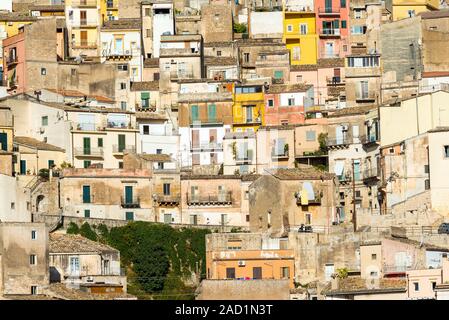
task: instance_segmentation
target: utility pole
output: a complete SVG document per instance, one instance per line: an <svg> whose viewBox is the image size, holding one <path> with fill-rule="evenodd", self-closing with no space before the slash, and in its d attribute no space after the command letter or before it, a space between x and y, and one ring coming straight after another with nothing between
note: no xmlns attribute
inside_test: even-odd
<svg viewBox="0 0 449 320"><path fill-rule="evenodd" d="M353 172L352 179L353 197L353 222L354 232L356 232L357 228L357 223L356 210L355 193L356 195L355 186L355 180L354 159L352 159L352 174Z"/></svg>

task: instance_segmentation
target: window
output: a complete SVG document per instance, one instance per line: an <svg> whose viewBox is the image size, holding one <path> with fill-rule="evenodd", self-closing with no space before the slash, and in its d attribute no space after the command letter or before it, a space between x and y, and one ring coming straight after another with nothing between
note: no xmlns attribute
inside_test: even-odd
<svg viewBox="0 0 449 320"><path fill-rule="evenodd" d="M32 230L31 233L31 238L32 240L36 240L37 238L37 231L36 230Z"/></svg>
<svg viewBox="0 0 449 320"><path fill-rule="evenodd" d="M79 275L80 269L79 257L70 257L70 274L73 275Z"/></svg>
<svg viewBox="0 0 449 320"><path fill-rule="evenodd" d="M141 104L142 108L146 109L149 108L150 94L149 92L141 92Z"/></svg>
<svg viewBox="0 0 449 320"><path fill-rule="evenodd" d="M362 17L362 11L360 10L356 10L358 9L354 10L354 18L357 19L361 19Z"/></svg>
<svg viewBox="0 0 449 320"><path fill-rule="evenodd" d="M47 68L41 68L41 75L46 75L47 74L46 69Z"/></svg>
<svg viewBox="0 0 449 320"><path fill-rule="evenodd" d="M281 267L281 278L284 279L289 279L290 277L290 272L289 267Z"/></svg>
<svg viewBox="0 0 449 320"><path fill-rule="evenodd" d="M346 8L346 0L340 0L340 7L342 8Z"/></svg>
<svg viewBox="0 0 449 320"><path fill-rule="evenodd" d="M371 277L377 277L378 275L379 274L375 271L371 271L370 274Z"/></svg>
<svg viewBox="0 0 449 320"><path fill-rule="evenodd" d="M37 295L38 293L38 287L36 286L31 286L31 294L33 295Z"/></svg>
<svg viewBox="0 0 449 320"><path fill-rule="evenodd" d="M311 223L311 214L309 213L305 213L305 221L307 225L310 225Z"/></svg>
<svg viewBox="0 0 449 320"><path fill-rule="evenodd" d="M249 190L245 191L245 195L244 199L247 200L249 199L249 191L247 191Z"/></svg>
<svg viewBox="0 0 449 320"><path fill-rule="evenodd" d="M378 67L379 65L379 56L366 56L362 57L349 57L348 60L348 66L351 67Z"/></svg>
<svg viewBox="0 0 449 320"><path fill-rule="evenodd" d="M226 278L229 279L235 279L236 275L235 274L235 268L226 268Z"/></svg>
<svg viewBox="0 0 449 320"><path fill-rule="evenodd" d="M151 29L146 29L146 37L149 38L153 35L152 34Z"/></svg>
<svg viewBox="0 0 449 320"><path fill-rule="evenodd" d="M431 180L427 179L423 182L425 182L425 190L429 190L430 188L430 181Z"/></svg>
<svg viewBox="0 0 449 320"><path fill-rule="evenodd" d="M365 34L367 29L366 26L362 26L361 25L357 26L352 26L351 29L351 34L359 35L364 34Z"/></svg>
<svg viewBox="0 0 449 320"><path fill-rule="evenodd" d="M308 33L308 31L307 24L300 24L300 33L304 35Z"/></svg>
<svg viewBox="0 0 449 320"><path fill-rule="evenodd" d="M424 172L428 174L429 172L429 165L424 165Z"/></svg>
<svg viewBox="0 0 449 320"><path fill-rule="evenodd" d="M195 225L199 224L198 223L198 219L197 215L190 215L190 224Z"/></svg>
<svg viewBox="0 0 449 320"><path fill-rule="evenodd" d="M143 125L143 134L145 135L149 135L149 130L150 132L149 127L150 129L149 125Z"/></svg>
<svg viewBox="0 0 449 320"><path fill-rule="evenodd" d="M272 99L268 99L267 104L268 107L273 107L274 105L274 100Z"/></svg>
<svg viewBox="0 0 449 320"><path fill-rule="evenodd" d="M249 61L249 53L244 53L244 62L248 63Z"/></svg>
<svg viewBox="0 0 449 320"><path fill-rule="evenodd" d="M222 52L218 50L217 52L217 56L221 56L222 54Z"/></svg>
<svg viewBox="0 0 449 320"><path fill-rule="evenodd" d="M37 263L37 259L36 255L32 254L31 256L30 254L30 258L29 262L30 260L30 265L36 265Z"/></svg>
<svg viewBox="0 0 449 320"><path fill-rule="evenodd" d="M129 221L133 221L134 219L134 213L132 212L126 212L125 217L126 220Z"/></svg>
<svg viewBox="0 0 449 320"><path fill-rule="evenodd" d="M371 258L372 260L376 260L377 258L377 254L371 254Z"/></svg>
<svg viewBox="0 0 449 320"><path fill-rule="evenodd" d="M121 110L125 111L127 106L127 103L125 101L121 101Z"/></svg>
<svg viewBox="0 0 449 320"><path fill-rule="evenodd" d="M120 86L121 90L125 90L126 88L126 83L120 83Z"/></svg>
<svg viewBox="0 0 449 320"><path fill-rule="evenodd" d="M445 145L444 148L444 156L445 158L449 158L449 145Z"/></svg>
<svg viewBox="0 0 449 320"><path fill-rule="evenodd" d="M295 60L300 60L301 55L301 51L299 46L294 46L296 47L293 47L292 59Z"/></svg>
<svg viewBox="0 0 449 320"><path fill-rule="evenodd" d="M119 161L118 163L119 169L123 169L123 161Z"/></svg>
<svg viewBox="0 0 449 320"><path fill-rule="evenodd" d="M118 64L117 67L119 71L128 71L128 65L126 64Z"/></svg>
<svg viewBox="0 0 449 320"><path fill-rule="evenodd" d="M290 32L294 31L293 30L293 26L292 25L288 25L287 27L287 31Z"/></svg>
<svg viewBox="0 0 449 320"><path fill-rule="evenodd" d="M249 222L250 220L250 216L248 215L246 215L246 222Z"/></svg>
<svg viewBox="0 0 449 320"><path fill-rule="evenodd" d="M77 70L74 68L72 68L71 71L71 76L76 76Z"/></svg>
<svg viewBox="0 0 449 320"><path fill-rule="evenodd" d="M293 98L288 98L288 106L292 106L295 105L295 99Z"/></svg>
<svg viewBox="0 0 449 320"><path fill-rule="evenodd" d="M132 75L133 77L137 77L138 75L138 69L136 68L132 68Z"/></svg>
<svg viewBox="0 0 449 320"><path fill-rule="evenodd" d="M368 97L368 93L369 89L368 85L368 81L360 81L360 88L359 97L357 98L363 99L367 99Z"/></svg>
<svg viewBox="0 0 449 320"><path fill-rule="evenodd" d="M414 17L415 15L415 10L408 10L408 16L410 17Z"/></svg>
<svg viewBox="0 0 449 320"><path fill-rule="evenodd" d="M48 116L42 116L41 119L41 125L44 126L48 126Z"/></svg>
<svg viewBox="0 0 449 320"><path fill-rule="evenodd" d="M172 221L172 215L170 214L164 214L164 223L171 223Z"/></svg>
<svg viewBox="0 0 449 320"><path fill-rule="evenodd" d="M279 70L278 70L274 72L274 78L277 79L282 79L283 77L283 71Z"/></svg>
<svg viewBox="0 0 449 320"><path fill-rule="evenodd" d="M89 209L85 209L84 212L84 217L86 218L90 218L90 210Z"/></svg>
<svg viewBox="0 0 449 320"><path fill-rule="evenodd" d="M306 131L306 141L315 141L316 139L316 132L312 130L308 130L310 131Z"/></svg>
<svg viewBox="0 0 449 320"><path fill-rule="evenodd" d="M151 14L151 8L145 8L145 16L150 16Z"/></svg>
<svg viewBox="0 0 449 320"><path fill-rule="evenodd" d="M162 149L156 149L156 154L162 154Z"/></svg>
<svg viewBox="0 0 449 320"><path fill-rule="evenodd" d="M253 279L262 279L262 268L260 267L253 267Z"/></svg>
<svg viewBox="0 0 449 320"><path fill-rule="evenodd" d="M97 143L97 144L99 148L103 147L103 138L98 138Z"/></svg>
<svg viewBox="0 0 449 320"><path fill-rule="evenodd" d="M82 199L83 197L83 203L91 203L91 193L90 186L86 185L84 186L83 187L83 194Z"/></svg>
<svg viewBox="0 0 449 320"><path fill-rule="evenodd" d="M303 76L301 75L297 75L296 78L296 82L300 83L301 82L303 81Z"/></svg>
<svg viewBox="0 0 449 320"><path fill-rule="evenodd" d="M419 291L419 283L418 282L415 282L413 283L414 287L414 291Z"/></svg>
<svg viewBox="0 0 449 320"><path fill-rule="evenodd" d="M280 121L281 125L286 126L290 123L289 122L288 119L281 119Z"/></svg>
<svg viewBox="0 0 449 320"><path fill-rule="evenodd" d="M168 183L164 183L163 185L163 189L164 195L170 195L170 184Z"/></svg>
<svg viewBox="0 0 449 320"><path fill-rule="evenodd" d="M341 27L342 29L346 29L347 27L347 21L346 20L342 20L341 23Z"/></svg>

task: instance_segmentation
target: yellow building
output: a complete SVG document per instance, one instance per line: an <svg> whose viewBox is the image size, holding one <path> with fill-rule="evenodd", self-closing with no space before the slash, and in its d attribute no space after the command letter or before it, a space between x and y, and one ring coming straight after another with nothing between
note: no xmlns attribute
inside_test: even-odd
<svg viewBox="0 0 449 320"><path fill-rule="evenodd" d="M256 131L260 126L265 124L265 120L264 90L263 85L247 85L243 86L235 86L234 91L233 120L233 131L239 131L243 132L248 131Z"/></svg>
<svg viewBox="0 0 449 320"><path fill-rule="evenodd" d="M317 48L318 36L316 33L316 22L315 13L312 11L292 11L288 8L284 10L284 34L283 38L287 48L290 50L290 60L292 65L317 64Z"/></svg>
<svg viewBox="0 0 449 320"><path fill-rule="evenodd" d="M100 11L102 19L103 22L113 20L117 20L118 18L118 4L119 0L101 0L100 7Z"/></svg>
<svg viewBox="0 0 449 320"><path fill-rule="evenodd" d="M99 31L102 24L101 8L103 0L68 0L65 2L66 6L66 19L70 42L70 55L75 56L82 54L89 56L98 56L99 50Z"/></svg>
<svg viewBox="0 0 449 320"><path fill-rule="evenodd" d="M394 21L414 16L422 12L434 11L439 9L439 0L393 0L392 4L393 18Z"/></svg>

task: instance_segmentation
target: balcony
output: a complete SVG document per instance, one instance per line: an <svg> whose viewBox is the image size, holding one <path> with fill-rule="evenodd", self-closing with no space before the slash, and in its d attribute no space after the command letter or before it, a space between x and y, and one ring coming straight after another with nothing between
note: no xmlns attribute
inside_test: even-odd
<svg viewBox="0 0 449 320"><path fill-rule="evenodd" d="M359 103L371 103L376 101L376 93L372 91L367 91L369 92L363 92L363 94L357 97L356 98L356 102Z"/></svg>
<svg viewBox="0 0 449 320"><path fill-rule="evenodd" d="M222 125L223 123L223 119L211 118L208 118L204 119L190 119L190 125L194 127L194 126L211 125Z"/></svg>
<svg viewBox="0 0 449 320"><path fill-rule="evenodd" d="M72 0L72 7L97 7L97 0Z"/></svg>
<svg viewBox="0 0 449 320"><path fill-rule="evenodd" d="M119 50L113 49L115 50L109 49L103 49L102 52L102 56L108 60L128 60L132 59L132 57L140 54L140 47L135 48L137 49L127 49Z"/></svg>
<svg viewBox="0 0 449 320"><path fill-rule="evenodd" d="M222 143L214 142L210 142L208 143L192 144L191 149L191 151L214 151L216 150L221 151L223 150L223 146Z"/></svg>
<svg viewBox="0 0 449 320"><path fill-rule="evenodd" d="M252 150L248 150L246 155L237 155L235 158L236 165L248 164L252 164L253 160L253 152Z"/></svg>
<svg viewBox="0 0 449 320"><path fill-rule="evenodd" d="M341 8L323 7L319 7L318 10L318 14L321 16L336 16L340 15Z"/></svg>
<svg viewBox="0 0 449 320"><path fill-rule="evenodd" d="M256 117L258 118L245 119L239 120L233 122L233 125L260 125L262 122L260 117Z"/></svg>
<svg viewBox="0 0 449 320"><path fill-rule="evenodd" d="M119 145L113 145L113 153L116 154L122 154L126 152L135 153L136 151L136 147L133 145L125 145L127 146Z"/></svg>
<svg viewBox="0 0 449 320"><path fill-rule="evenodd" d="M170 71L170 78L173 79L189 79L194 78L193 72L189 72L175 71Z"/></svg>
<svg viewBox="0 0 449 320"><path fill-rule="evenodd" d="M375 135L368 135L360 137L361 142L365 147L373 145L379 144L379 140L377 136Z"/></svg>
<svg viewBox="0 0 449 320"><path fill-rule="evenodd" d="M18 56L10 56L6 59L6 63L8 67L15 65L18 63Z"/></svg>
<svg viewBox="0 0 449 320"><path fill-rule="evenodd" d="M95 28L99 26L99 22L97 19L93 19L81 18L83 19L75 20L69 20L69 22L68 24L72 26L74 28Z"/></svg>
<svg viewBox="0 0 449 320"><path fill-rule="evenodd" d="M95 123L89 123L75 122L77 123L73 123L72 128L71 130L76 131L99 131L104 130L104 126L98 125Z"/></svg>
<svg viewBox="0 0 449 320"><path fill-rule="evenodd" d="M124 121L115 121L117 122L112 121L108 121L106 127L106 128L111 129L124 129L129 130L136 129L136 126L128 122Z"/></svg>
<svg viewBox="0 0 449 320"><path fill-rule="evenodd" d="M186 201L187 205L192 206L209 206L213 205L218 206L232 205L233 201L232 196L232 192L227 192L229 193L215 194L207 194L197 195L199 194L192 195L188 193L186 193Z"/></svg>
<svg viewBox="0 0 449 320"><path fill-rule="evenodd" d="M134 197L123 197L122 195L121 200L121 204L122 208L140 208L140 197L132 196Z"/></svg>
<svg viewBox="0 0 449 320"><path fill-rule="evenodd" d="M106 4L107 4L107 10L118 10L118 6L117 1L114 1L108 0Z"/></svg>
<svg viewBox="0 0 449 320"><path fill-rule="evenodd" d="M288 150L284 150L284 152L280 152L274 148L273 148L271 152L272 161L273 160L281 161L284 160L284 161L289 159L289 155Z"/></svg>
<svg viewBox="0 0 449 320"><path fill-rule="evenodd" d="M363 171L362 175L363 179L364 182L377 181L379 180L378 173L379 175L379 171L376 166L375 168L370 168Z"/></svg>
<svg viewBox="0 0 449 320"><path fill-rule="evenodd" d="M180 196L170 195L157 195L156 197L156 201L159 206L170 206L170 207L174 206L178 206L180 202Z"/></svg>
<svg viewBox="0 0 449 320"><path fill-rule="evenodd" d="M319 32L320 37L340 37L340 29L328 28L321 28Z"/></svg>
<svg viewBox="0 0 449 320"><path fill-rule="evenodd" d="M75 148L74 152L75 156L75 157L94 158L103 158L104 156L104 151L102 147L97 147L99 148L90 147L92 148Z"/></svg>
<svg viewBox="0 0 449 320"><path fill-rule="evenodd" d="M338 138L332 137L328 137L326 140L326 144L328 148L345 148L354 143L360 143L360 138L356 137L348 136L343 135L343 136Z"/></svg>
<svg viewBox="0 0 449 320"><path fill-rule="evenodd" d="M344 86L345 84L345 83L341 77L342 76L334 76L332 77L327 77L326 80L328 86Z"/></svg>
<svg viewBox="0 0 449 320"><path fill-rule="evenodd" d="M352 182L352 172L347 171L347 172L341 175L337 176L338 179L340 184L347 184L351 182Z"/></svg>
<svg viewBox="0 0 449 320"><path fill-rule="evenodd" d="M72 49L97 49L97 44L96 42L92 42L82 41L78 42L74 41L76 42L72 42Z"/></svg>

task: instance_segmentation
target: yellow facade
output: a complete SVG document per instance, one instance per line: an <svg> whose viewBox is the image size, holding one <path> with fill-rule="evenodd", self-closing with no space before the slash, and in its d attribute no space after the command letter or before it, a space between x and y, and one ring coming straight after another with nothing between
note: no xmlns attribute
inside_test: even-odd
<svg viewBox="0 0 449 320"><path fill-rule="evenodd" d="M112 19L117 20L118 18L118 4L119 0L110 0L109 3L110 4L108 7L108 1L106 0L101 0L100 3L100 12L102 19L103 22L110 20L109 16L115 17Z"/></svg>
<svg viewBox="0 0 449 320"><path fill-rule="evenodd" d="M318 36L316 33L316 20L314 12L288 12L284 11L284 34L283 38L287 48L290 50L290 61L292 65L317 64L317 48Z"/></svg>
<svg viewBox="0 0 449 320"><path fill-rule="evenodd" d="M234 94L233 117L233 131L240 131L244 132L250 129L256 131L260 126L265 124L265 115L264 92L259 92L257 93L238 93ZM251 110L251 114L247 114L249 110Z"/></svg>
<svg viewBox="0 0 449 320"><path fill-rule="evenodd" d="M439 0L394 0L392 5L393 13L393 21L404 19L410 17L409 11L414 11L414 16L422 12L434 11L439 9Z"/></svg>

